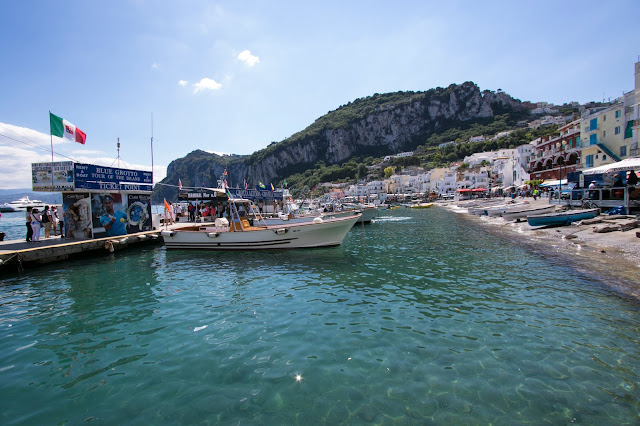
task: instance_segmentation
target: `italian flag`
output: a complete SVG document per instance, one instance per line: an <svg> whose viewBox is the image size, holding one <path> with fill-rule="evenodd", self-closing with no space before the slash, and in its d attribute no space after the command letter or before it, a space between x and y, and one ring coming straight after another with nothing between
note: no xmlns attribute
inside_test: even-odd
<svg viewBox="0 0 640 426"><path fill-rule="evenodd" d="M50 113L50 129L51 135L66 139L71 141L80 143L85 145L86 139L86 134L79 129L73 124L62 118Z"/></svg>

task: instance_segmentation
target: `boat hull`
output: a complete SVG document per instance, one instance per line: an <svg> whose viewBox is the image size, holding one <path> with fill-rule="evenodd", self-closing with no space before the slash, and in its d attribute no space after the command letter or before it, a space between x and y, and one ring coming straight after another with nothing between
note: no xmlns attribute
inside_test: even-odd
<svg viewBox="0 0 640 426"><path fill-rule="evenodd" d="M552 213L556 210L556 205L550 205L548 206L538 207L536 208L530 207L526 209L508 211L502 214L503 219L509 221L516 220L530 216Z"/></svg>
<svg viewBox="0 0 640 426"><path fill-rule="evenodd" d="M360 209L357 211L361 212L361 216L358 220L357 223L369 223L376 217L377 213L377 207L364 207Z"/></svg>
<svg viewBox="0 0 640 426"><path fill-rule="evenodd" d="M541 226L558 226L567 225L573 222L593 218L599 215L599 209L586 209L584 210L577 210L539 215L533 215L527 216L527 220L530 226L536 227Z"/></svg>
<svg viewBox="0 0 640 426"><path fill-rule="evenodd" d="M200 227L196 230L183 230L163 231L162 234L166 248L170 250L177 249L224 251L275 250L327 247L340 245L348 232L361 216L357 215L343 218L326 219L321 222L306 222L256 228L244 231L236 231L232 232L211 226Z"/></svg>

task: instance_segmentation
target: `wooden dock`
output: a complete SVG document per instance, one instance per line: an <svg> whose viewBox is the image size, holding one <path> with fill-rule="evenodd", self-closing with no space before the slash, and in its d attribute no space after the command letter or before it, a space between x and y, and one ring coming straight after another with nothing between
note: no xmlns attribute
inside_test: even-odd
<svg viewBox="0 0 640 426"><path fill-rule="evenodd" d="M171 230L190 225L189 223L182 222L155 230L142 232L115 237L109 237L93 239L63 239L59 237L42 238L37 242L27 242L23 240L0 241L0 274L15 273L22 273L34 267L53 262L63 262L71 259L92 256L102 256L122 250L138 248L142 246L156 244L163 244L161 233L164 229Z"/></svg>

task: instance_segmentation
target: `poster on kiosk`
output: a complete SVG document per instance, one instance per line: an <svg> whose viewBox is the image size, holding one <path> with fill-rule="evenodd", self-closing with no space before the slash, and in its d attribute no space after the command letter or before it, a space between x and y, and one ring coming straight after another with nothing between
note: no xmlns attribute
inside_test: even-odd
<svg viewBox="0 0 640 426"><path fill-rule="evenodd" d="M93 234L95 238L121 236L133 233L151 230L151 211L150 196L145 194L96 193L92 193L91 197Z"/></svg>

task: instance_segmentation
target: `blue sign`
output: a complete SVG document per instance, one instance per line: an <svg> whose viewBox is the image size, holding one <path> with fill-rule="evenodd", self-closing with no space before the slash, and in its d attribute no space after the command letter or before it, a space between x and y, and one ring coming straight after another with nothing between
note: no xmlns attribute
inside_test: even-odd
<svg viewBox="0 0 640 426"><path fill-rule="evenodd" d="M135 184L121 183L121 184L109 182L78 182L78 180L75 184L75 189L92 189L104 191L146 191L151 192L154 187L150 184Z"/></svg>
<svg viewBox="0 0 640 426"><path fill-rule="evenodd" d="M87 164L74 163L74 176L76 182L93 182L114 183L121 184L125 183L142 184L153 184L152 177L152 172L99 166Z"/></svg>
<svg viewBox="0 0 640 426"><path fill-rule="evenodd" d="M76 189L96 189L106 191L152 191L153 179L152 172L99 166L79 163L74 163L74 177Z"/></svg>

